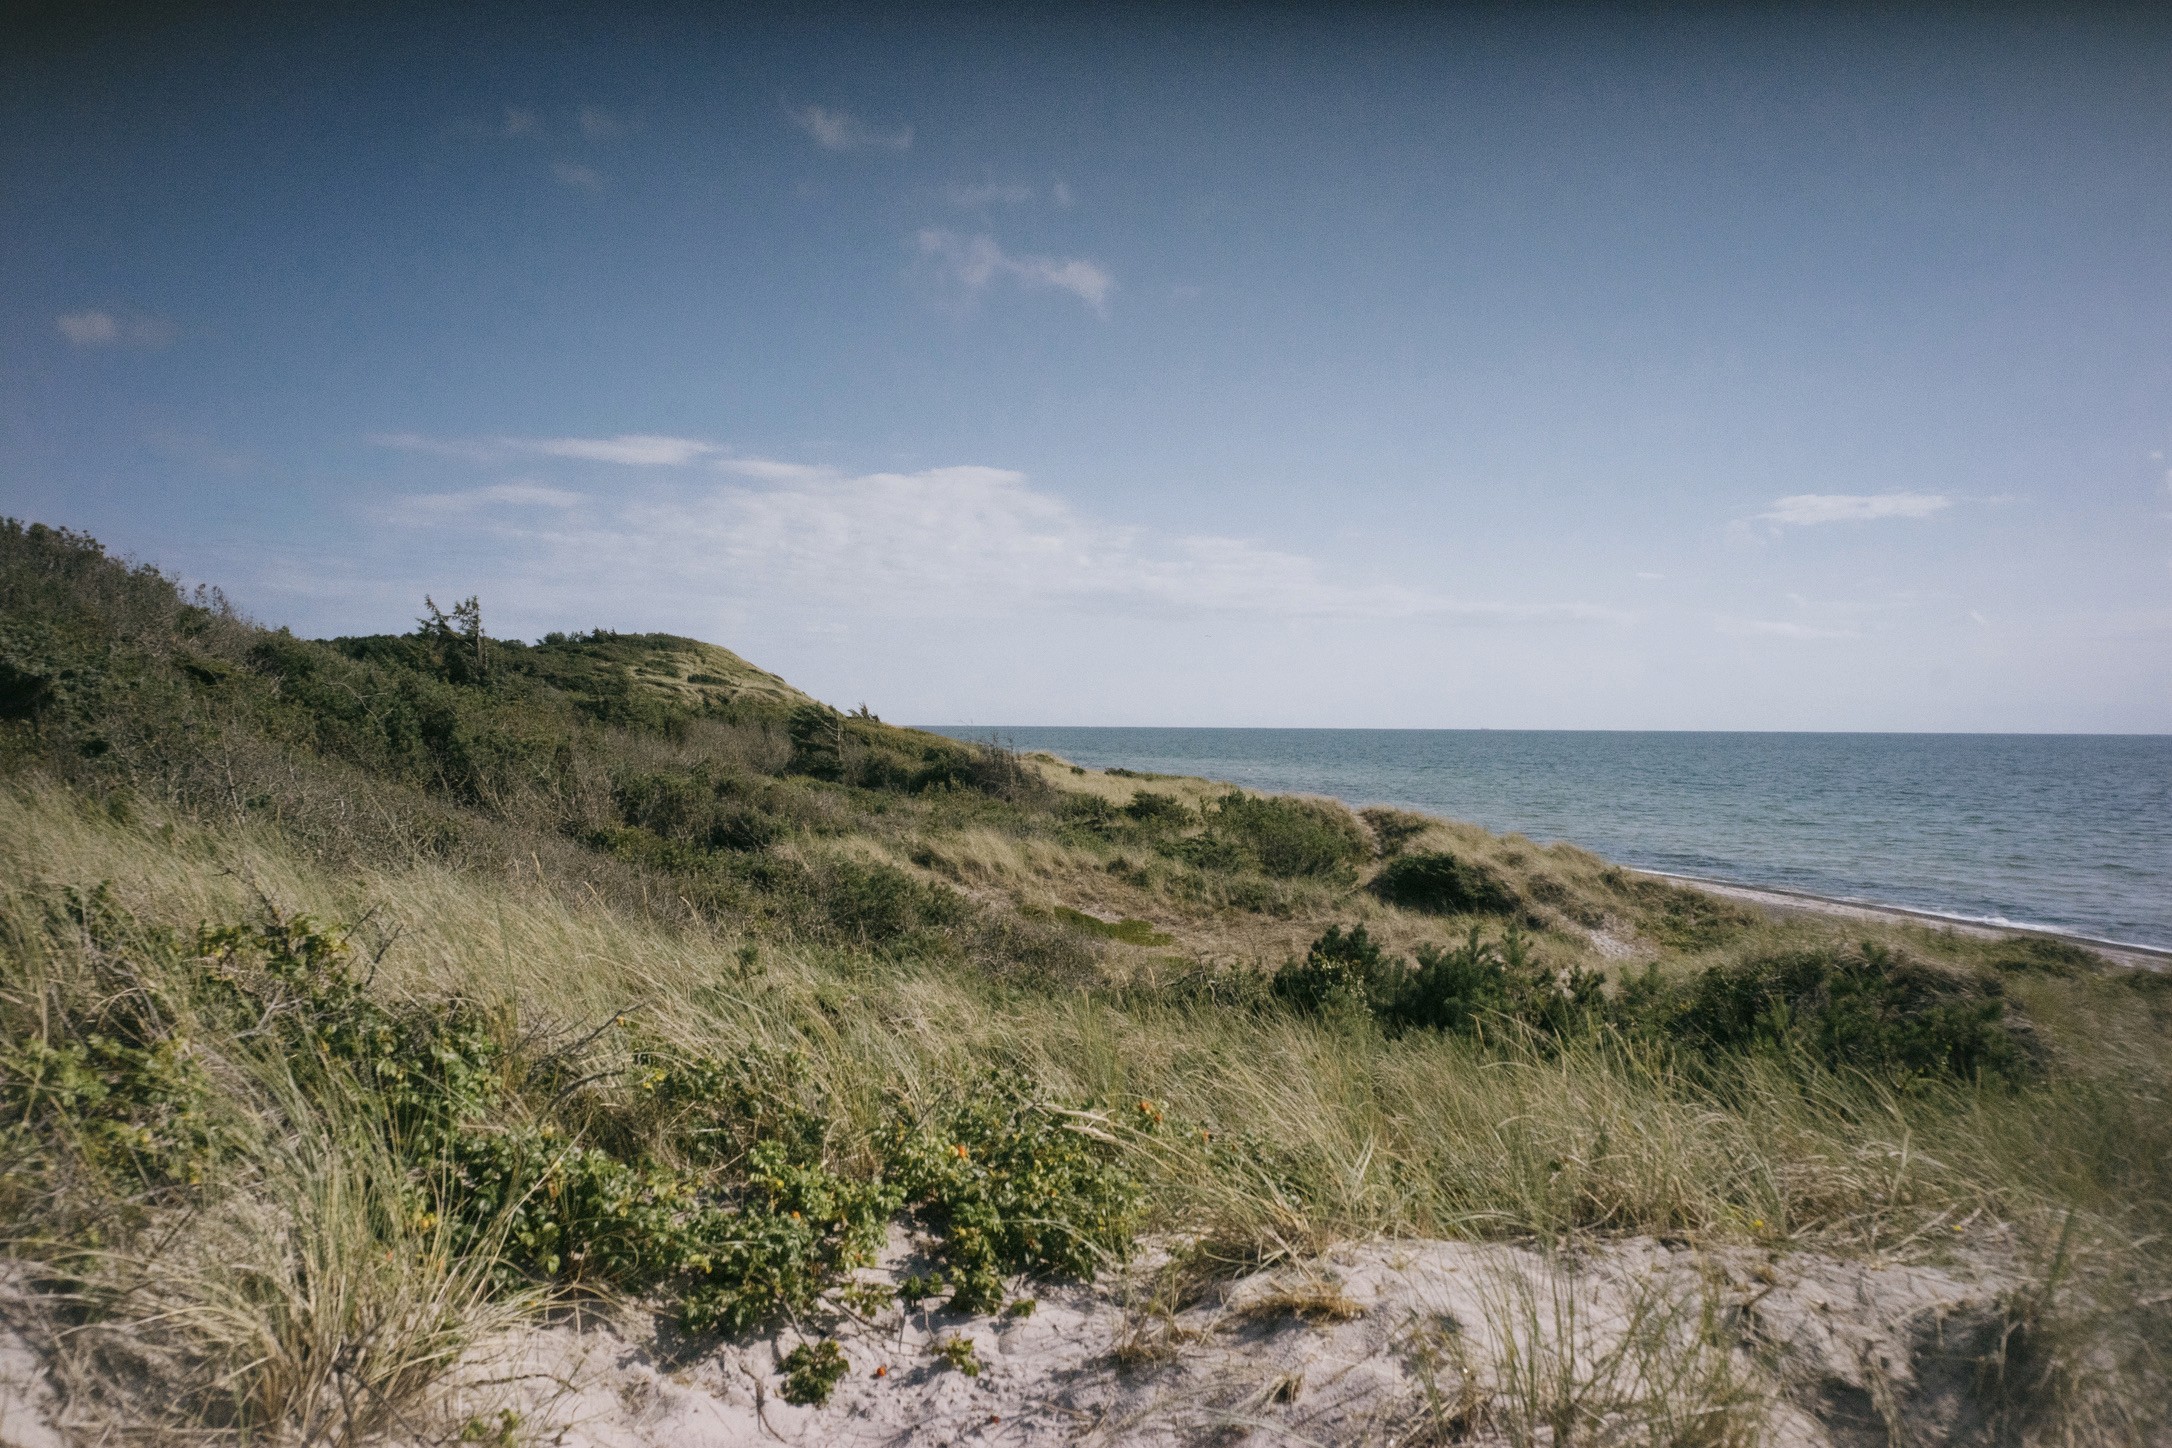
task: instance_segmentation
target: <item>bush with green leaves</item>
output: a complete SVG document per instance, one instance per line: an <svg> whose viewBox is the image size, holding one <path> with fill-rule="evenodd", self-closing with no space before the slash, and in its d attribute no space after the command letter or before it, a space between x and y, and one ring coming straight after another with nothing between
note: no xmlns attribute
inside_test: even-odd
<svg viewBox="0 0 2172 1448"><path fill-rule="evenodd" d="M1330 804L1292 797L1250 795L1233 791L1214 801L1207 817L1209 835L1239 848L1268 875L1283 878L1347 878L1371 850L1364 832L1346 812Z"/></svg>
<svg viewBox="0 0 2172 1448"><path fill-rule="evenodd" d="M1484 867L1446 852L1421 852L1394 857L1368 884L1368 889L1382 901L1405 908L1436 914L1513 914L1521 907L1512 889Z"/></svg>
<svg viewBox="0 0 2172 1448"><path fill-rule="evenodd" d="M784 1356L781 1363L785 1376L782 1395L787 1402L799 1406L822 1406L828 1402L838 1384L849 1371L849 1363L842 1349L834 1340L823 1339L813 1343L800 1343Z"/></svg>
<svg viewBox="0 0 2172 1448"><path fill-rule="evenodd" d="M1833 1069L1863 1071L1887 1076L2022 1079L2038 1069L2027 1024L2010 1013L2002 984L1995 975L1934 966L1870 941L1853 950L1807 949L1762 956L1705 969L1681 988L1648 990L1644 1010L1667 1035L1705 1053L1764 1051L1807 1057Z"/></svg>
<svg viewBox="0 0 2172 1448"><path fill-rule="evenodd" d="M954 1285L953 1308L986 1313L1002 1306L1005 1279L1021 1274L1091 1281L1102 1266L1125 1255L1136 1232L1143 1200L1141 1184L1117 1159L1118 1131L1151 1130L1160 1119L1150 1103L1141 1103L1128 1120L1099 1113L1059 1109L1036 1100L1022 1079L991 1074L971 1093L921 1123L901 1117L888 1142L890 1168L910 1207L938 1236L936 1252Z"/></svg>
<svg viewBox="0 0 2172 1448"><path fill-rule="evenodd" d="M1301 1012L1316 1014L1363 1013L1371 1006L1376 983L1390 968L1380 947L1371 940L1363 924L1346 932L1338 925L1333 925L1311 945L1303 959L1288 961L1271 982L1274 996Z"/></svg>

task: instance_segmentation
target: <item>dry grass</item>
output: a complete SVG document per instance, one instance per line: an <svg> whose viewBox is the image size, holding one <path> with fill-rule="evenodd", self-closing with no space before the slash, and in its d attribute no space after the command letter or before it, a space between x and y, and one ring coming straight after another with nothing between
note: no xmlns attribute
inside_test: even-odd
<svg viewBox="0 0 2172 1448"><path fill-rule="evenodd" d="M1960 1086L1904 1090L1750 1060L1722 1094L1675 1076L1662 1058L1617 1038L1480 1043L1423 1032L1399 1039L1294 1017L1122 995L1001 989L956 963L885 961L700 924L692 912L580 892L531 862L461 872L423 863L326 870L263 825L210 829L154 815L123 822L61 790L0 790L0 875L17 891L106 880L141 918L182 925L247 917L266 898L389 943L377 984L392 995L468 994L568 1028L632 1011L655 1033L713 1052L754 1044L797 1048L848 1124L873 1132L888 1091L929 1100L993 1063L1022 1069L1050 1096L1153 1099L1169 1126L1135 1154L1163 1226L1205 1235L1253 1262L1373 1234L1570 1240L1584 1233L1649 1233L1682 1240L1928 1254L1950 1249L1954 1223L2014 1222L2025 1244L2073 1223L2061 1279L2036 1316L2038 1344L2064 1337L2060 1391L2100 1422L2139 1422L2132 1384L2161 1380L2166 1275L2157 1236L2172 1219L2163 1123L2172 1069L2154 996L2122 1008L2106 981L2018 980L2013 989L2072 1068L2068 1083L2020 1093ZM172 1251L116 1253L92 1278L106 1325L68 1340L84 1400L123 1418L166 1402L191 1422L381 1425L387 1412L420 1412L428 1383L460 1350L524 1304L495 1297L419 1230L384 1258L381 1245L382 1181L366 1150L344 1140L268 1142L260 1170ZM1651 1422L1698 1396L1732 1403L1730 1381L1708 1356L1565 1365L1534 1345L1501 1386L1530 1431L1587 1401L1631 1402ZM961 832L935 842L948 871L981 871L989 888L1071 893L1075 858L1046 842ZM1600 868L1580 853L1501 841L1491 861L1521 881ZM1203 932L1211 914L1173 920L1166 904L1103 886L1093 904ZM121 1344L137 1344L136 1380L197 1386L121 1402L113 1369ZM1142 1312L1130 1351L1143 1362L1171 1349L1165 1313ZM1753 932L1756 946L1830 938L1829 927L1800 919ZM1714 1435L1652 1441L1742 1442L1725 1412ZM1689 1321L1651 1308L1655 1344ZM1539 1322L1562 1303L1508 1303ZM829 848L899 857L893 847L843 842Z"/></svg>

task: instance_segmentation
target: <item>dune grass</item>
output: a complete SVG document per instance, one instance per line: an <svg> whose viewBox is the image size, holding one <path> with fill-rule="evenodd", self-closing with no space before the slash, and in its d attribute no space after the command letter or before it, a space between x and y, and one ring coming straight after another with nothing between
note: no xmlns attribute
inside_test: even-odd
<svg viewBox="0 0 2172 1448"><path fill-rule="evenodd" d="M720 1281L689 1221L765 1220L799 1265L762 1301L823 1302L843 1237L822 1246L782 1215L817 1190L862 1228L895 1211L943 1237L954 1300L993 1307L1020 1274L1091 1271L1155 1234L1196 1278L1371 1235L1509 1238L1567 1251L1596 1236L1645 1233L1680 1243L1994 1261L2021 1282L2003 1376L2046 1441L2139 1441L2155 1424L2172 1330L2172 992L2073 949L1800 916L1782 921L1555 846L1430 819L979 751L820 708L754 671L707 673L685 641L599 634L527 647L436 631L323 646L268 633L70 538L0 533L0 1128L0 1237L47 1283L48 1331L77 1411L112 1432L341 1440L415 1429L455 1360L503 1326L579 1295L691 1301ZM487 1090L424 1151L372 1079L319 1070L203 1006L218 990L198 929L281 930L306 918L339 937L369 1001L398 1021L470 1020ZM578 1150L596 1192L679 1193L609 1277L520 1238ZM1272 983L1362 926L1372 955L1353 999L1299 1007ZM535 1166L505 1203L468 1214L442 1171L518 1134ZM661 1060L719 1086L669 1116L638 1094ZM784 1105L794 1198L748 1174ZM746 1318L746 1279L715 1299ZM787 1085L744 1073L790 1061ZM141 1016L143 1040L99 1034Z"/></svg>

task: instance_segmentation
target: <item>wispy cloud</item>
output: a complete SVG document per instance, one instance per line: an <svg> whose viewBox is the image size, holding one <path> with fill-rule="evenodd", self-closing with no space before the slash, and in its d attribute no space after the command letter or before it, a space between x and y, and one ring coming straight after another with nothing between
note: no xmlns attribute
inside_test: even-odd
<svg viewBox="0 0 2172 1448"><path fill-rule="evenodd" d="M524 483L402 500L395 520L459 508L529 557L537 574L591 591L627 577L716 600L754 600L822 614L856 610L915 616L983 616L991 608L1182 615L1234 612L1250 615L1422 619L1472 626L1620 624L1625 614L1580 603L1515 603L1451 598L1427 588L1339 577L1310 556L1231 536L1170 534L1092 519L1010 470L973 465L855 475L780 460L719 455L710 466L747 481L709 484L664 483L584 496Z"/></svg>
<svg viewBox="0 0 2172 1448"><path fill-rule="evenodd" d="M371 434L366 440L377 446L481 464L499 462L520 454L643 467L682 466L721 449L702 440L650 434L624 434L606 438L520 438L440 439L414 433Z"/></svg>
<svg viewBox="0 0 2172 1448"><path fill-rule="evenodd" d="M789 112L792 121L808 133L823 149L841 152L859 150L903 151L910 148L913 137L911 126L905 126L893 131L877 130L849 112L810 105Z"/></svg>
<svg viewBox="0 0 2172 1448"><path fill-rule="evenodd" d="M590 166L562 161L553 164L553 174L562 184L592 193L600 192L604 186L604 177Z"/></svg>
<svg viewBox="0 0 2172 1448"><path fill-rule="evenodd" d="M606 139L623 134L627 128L626 123L609 111L595 106L582 106L576 116L578 128L584 136L593 139Z"/></svg>
<svg viewBox="0 0 2172 1448"><path fill-rule="evenodd" d="M572 509L585 501L582 494L533 482L519 481L466 490L410 496L403 500L407 507L425 513L470 512L496 505L517 508Z"/></svg>
<svg viewBox="0 0 2172 1448"><path fill-rule="evenodd" d="M934 264L945 280L961 288L968 296L978 296L1000 281L1009 281L1028 289L1054 289L1074 294L1100 315L1106 316L1109 296L1117 284L1107 270L1092 260L1009 254L988 235L965 236L951 231L932 228L919 231L916 241L921 256Z"/></svg>
<svg viewBox="0 0 2172 1448"><path fill-rule="evenodd" d="M130 310L96 308L61 314L55 319L56 329L71 345L81 349L118 348L150 349L166 345L174 339L176 329L170 321Z"/></svg>
<svg viewBox="0 0 2172 1448"><path fill-rule="evenodd" d="M1955 500L1947 495L1908 492L1872 495L1838 494L1802 494L1779 498L1764 512L1756 515L1756 520L1778 527L1898 519L1924 519L1950 508Z"/></svg>
<svg viewBox="0 0 2172 1448"><path fill-rule="evenodd" d="M646 434L624 434L605 439L572 438L530 439L507 439L507 444L515 449L547 456L638 466L682 466L718 449L713 445L696 439Z"/></svg>

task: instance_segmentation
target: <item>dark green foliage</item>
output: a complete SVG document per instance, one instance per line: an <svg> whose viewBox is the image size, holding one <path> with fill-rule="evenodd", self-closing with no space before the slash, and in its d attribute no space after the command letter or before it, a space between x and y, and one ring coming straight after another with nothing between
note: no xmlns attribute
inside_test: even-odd
<svg viewBox="0 0 2172 1448"><path fill-rule="evenodd" d="M1268 876L1283 877L1345 878L1369 853L1369 845L1355 822L1341 809L1312 801L1287 797L1262 797L1233 792L1214 802L1208 820L1209 834L1242 848Z"/></svg>
<svg viewBox="0 0 2172 1448"><path fill-rule="evenodd" d="M1480 865L1441 851L1404 855L1391 860L1367 886L1382 901L1405 908L1436 914L1513 914L1520 906L1513 892L1493 874Z"/></svg>
<svg viewBox="0 0 2172 1448"><path fill-rule="evenodd" d="M1517 993L1511 982L1511 958L1518 976L1526 975L1521 938L1511 934L1508 953L1481 938L1479 928L1473 925L1463 946L1445 950L1422 945L1416 953L1416 967L1395 980L1381 982L1379 1014L1385 1023L1404 1029L1420 1028L1465 1033L1475 1030L1487 1016L1511 1013Z"/></svg>
<svg viewBox="0 0 2172 1448"><path fill-rule="evenodd" d="M830 867L821 879L818 898L829 925L842 938L869 945L895 944L919 933L959 922L968 911L965 899L946 887L929 883L891 865L840 861Z"/></svg>
<svg viewBox="0 0 2172 1448"><path fill-rule="evenodd" d="M821 1406L827 1403L837 1384L849 1371L849 1364L842 1350L834 1340L824 1339L812 1344L801 1342L783 1357L782 1363L785 1373L783 1396L788 1403L800 1406Z"/></svg>
<svg viewBox="0 0 2172 1448"><path fill-rule="evenodd" d="M1221 834L1210 833L1162 840L1155 843L1157 852L1202 870L1231 873L1258 868L1257 857L1240 841Z"/></svg>
<svg viewBox="0 0 2172 1448"><path fill-rule="evenodd" d="M1346 933L1338 926L1332 926L1314 942L1302 960L1289 962L1275 976L1272 986L1273 995L1301 1012L1322 1014L1363 1010L1370 1004L1377 978L1388 968L1379 946L1372 941L1361 924Z"/></svg>
<svg viewBox="0 0 2172 1448"><path fill-rule="evenodd" d="M1667 1033L1708 1053L1766 1050L1809 1057L1832 1069L1865 1071L1882 1075L2021 1078L2035 1066L2025 1034L2010 1017L1997 977L1942 970L1867 941L1855 951L1801 950L1709 968L1659 1011Z"/></svg>
<svg viewBox="0 0 2172 1448"><path fill-rule="evenodd" d="M1193 821L1192 811L1176 796L1141 789L1123 809L1124 814L1137 823L1152 826L1182 827Z"/></svg>
<svg viewBox="0 0 2172 1448"><path fill-rule="evenodd" d="M1023 1081L995 1074L968 1097L919 1126L900 1122L888 1155L908 1202L939 1236L938 1254L955 1285L951 1305L961 1311L988 1312L1001 1307L1005 1279L1020 1274L1092 1280L1100 1266L1129 1250L1142 1200L1140 1184L1117 1162L1111 1125L1092 1114L1057 1110L1035 1100ZM1160 1115L1144 1102L1125 1129L1151 1129Z"/></svg>

